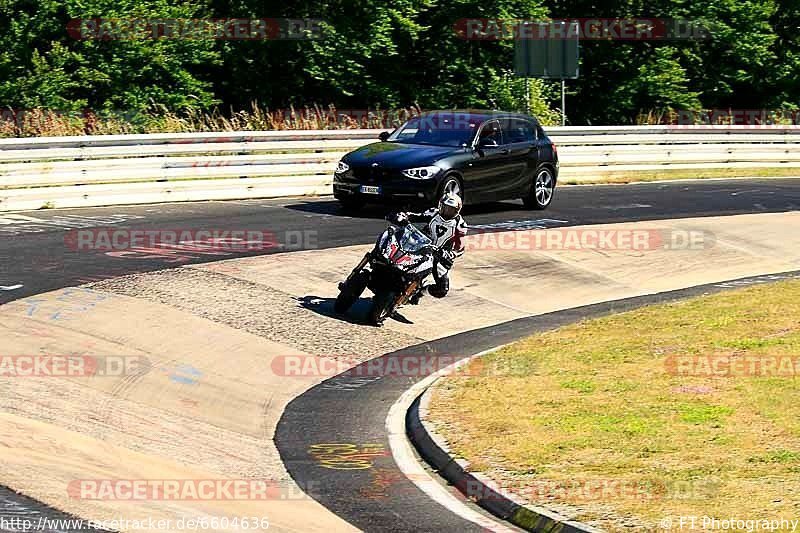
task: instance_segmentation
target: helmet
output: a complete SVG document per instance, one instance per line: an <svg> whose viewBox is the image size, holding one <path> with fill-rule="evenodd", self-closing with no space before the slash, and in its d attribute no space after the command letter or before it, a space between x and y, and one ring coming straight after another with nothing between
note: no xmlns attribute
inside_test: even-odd
<svg viewBox="0 0 800 533"><path fill-rule="evenodd" d="M461 210L463 202L457 194L451 193L446 193L441 197L438 209L441 216L446 220L451 220L458 216Z"/></svg>

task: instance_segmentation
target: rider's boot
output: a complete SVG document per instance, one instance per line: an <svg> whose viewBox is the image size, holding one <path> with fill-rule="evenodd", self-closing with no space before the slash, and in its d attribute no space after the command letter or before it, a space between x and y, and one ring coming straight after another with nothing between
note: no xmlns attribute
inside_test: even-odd
<svg viewBox="0 0 800 533"><path fill-rule="evenodd" d="M417 305L424 294L425 290L419 290L413 295L409 298L409 304L413 305Z"/></svg>

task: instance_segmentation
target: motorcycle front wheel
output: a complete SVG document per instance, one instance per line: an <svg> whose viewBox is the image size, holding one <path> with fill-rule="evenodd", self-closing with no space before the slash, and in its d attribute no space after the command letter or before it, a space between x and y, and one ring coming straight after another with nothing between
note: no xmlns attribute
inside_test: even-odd
<svg viewBox="0 0 800 533"><path fill-rule="evenodd" d="M380 326L394 311L394 304L398 294L390 291L388 292L378 292L372 299L372 306L369 312L368 318L370 323L376 326Z"/></svg>
<svg viewBox="0 0 800 533"><path fill-rule="evenodd" d="M359 298L368 284L369 274L362 272L353 277L341 287L340 293L336 299L334 305L335 312L340 313L345 313Z"/></svg>

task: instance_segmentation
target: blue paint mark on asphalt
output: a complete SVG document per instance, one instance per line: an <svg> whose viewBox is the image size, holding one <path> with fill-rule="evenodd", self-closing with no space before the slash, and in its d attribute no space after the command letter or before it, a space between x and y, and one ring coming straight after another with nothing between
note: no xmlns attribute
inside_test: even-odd
<svg viewBox="0 0 800 533"><path fill-rule="evenodd" d="M175 383L189 385L196 385L203 376L203 372L193 366L187 365L181 365L171 369L163 367L159 369L164 373L168 374L169 380Z"/></svg>
<svg viewBox="0 0 800 533"><path fill-rule="evenodd" d="M83 288L68 288L63 290L54 298L32 298L15 302L16 305L23 306L25 314L29 317L37 316L41 313L50 313L46 318L50 320L59 320L72 318L73 314L84 312L94 307L100 302L111 298L110 295Z"/></svg>
<svg viewBox="0 0 800 533"><path fill-rule="evenodd" d="M41 299L30 299L25 302L28 307L26 313L28 317L32 317L38 309L39 304L47 300Z"/></svg>

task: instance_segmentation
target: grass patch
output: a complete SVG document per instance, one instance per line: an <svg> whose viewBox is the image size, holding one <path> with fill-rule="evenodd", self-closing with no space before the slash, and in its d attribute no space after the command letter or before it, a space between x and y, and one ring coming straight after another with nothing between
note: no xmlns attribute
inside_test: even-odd
<svg viewBox="0 0 800 533"><path fill-rule="evenodd" d="M561 383L562 387L584 393L591 393L595 391L595 385L592 381L588 380L568 380Z"/></svg>
<svg viewBox="0 0 800 533"><path fill-rule="evenodd" d="M481 470L538 504L558 503L576 506L580 518L600 520L604 529L623 530L630 519L654 528L664 516L797 518L800 478L800 374L687 375L678 373L669 361L678 357L791 360L800 373L800 281L786 281L649 307L582 322L528 338L482 358L485 368L514 369L506 375L455 376L436 383L430 416L456 454L469 460L474 470ZM616 487L598 494L575 489L593 484ZM563 487L564 483L576 490L527 490L531 487Z"/></svg>
<svg viewBox="0 0 800 533"><path fill-rule="evenodd" d="M733 413L733 409L724 406L701 404L687 404L679 405L677 408L681 421L693 425L704 425L708 427L720 427L725 417Z"/></svg>
<svg viewBox="0 0 800 533"><path fill-rule="evenodd" d="M776 463L785 464L800 464L800 452L785 450L774 450L776 451L771 451L759 456L749 458L748 461L755 463L767 463L772 464Z"/></svg>

